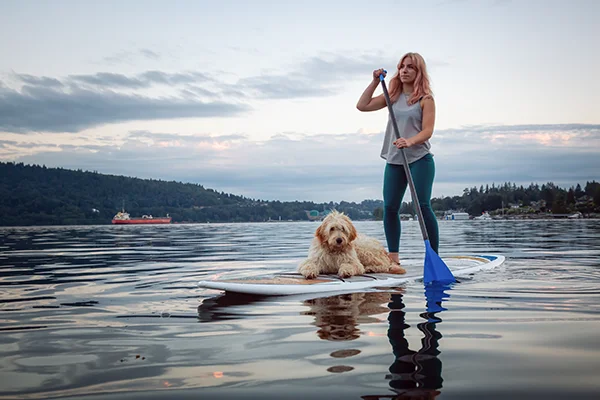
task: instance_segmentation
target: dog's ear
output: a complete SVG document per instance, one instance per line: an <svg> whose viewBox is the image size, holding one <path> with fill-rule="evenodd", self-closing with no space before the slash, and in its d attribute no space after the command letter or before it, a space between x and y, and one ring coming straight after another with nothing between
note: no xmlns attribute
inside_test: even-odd
<svg viewBox="0 0 600 400"><path fill-rule="evenodd" d="M325 242L327 240L325 236L325 224L321 224L317 229L315 232L315 236L318 238L321 243Z"/></svg>
<svg viewBox="0 0 600 400"><path fill-rule="evenodd" d="M358 234L356 229L349 217L348 217L344 215L344 219L346 223L349 230L349 241L351 242L357 238L357 234Z"/></svg>
<svg viewBox="0 0 600 400"><path fill-rule="evenodd" d="M350 242L355 240L356 239L358 234L356 229L352 223L350 226L350 233L349 240Z"/></svg>

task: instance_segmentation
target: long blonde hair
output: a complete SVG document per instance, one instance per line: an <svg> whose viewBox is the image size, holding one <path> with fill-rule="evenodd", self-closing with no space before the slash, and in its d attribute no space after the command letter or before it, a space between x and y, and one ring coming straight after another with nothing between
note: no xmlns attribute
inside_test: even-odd
<svg viewBox="0 0 600 400"><path fill-rule="evenodd" d="M432 96L433 94L430 86L430 82L424 58L419 53L413 52L409 52L402 56L397 66L395 75L391 78L389 94L391 102L393 103L397 101L403 89L399 74L399 70L400 66L406 58L409 58L415 66L417 70L417 75L414 82L414 89L412 95L408 100L408 104L413 104L420 100L423 96Z"/></svg>

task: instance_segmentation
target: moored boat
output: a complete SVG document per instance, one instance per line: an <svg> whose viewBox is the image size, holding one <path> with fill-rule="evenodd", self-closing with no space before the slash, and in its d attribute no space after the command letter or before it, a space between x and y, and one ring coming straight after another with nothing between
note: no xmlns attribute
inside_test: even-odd
<svg viewBox="0 0 600 400"><path fill-rule="evenodd" d="M494 219L489 215L490 214L486 211L482 213L482 215L473 218L473 219L478 220L490 220Z"/></svg>
<svg viewBox="0 0 600 400"><path fill-rule="evenodd" d="M166 217L154 217L151 215L144 215L138 218L131 218L129 213L123 211L118 212L112 219L112 224L170 224L172 218L168 215L168 213Z"/></svg>

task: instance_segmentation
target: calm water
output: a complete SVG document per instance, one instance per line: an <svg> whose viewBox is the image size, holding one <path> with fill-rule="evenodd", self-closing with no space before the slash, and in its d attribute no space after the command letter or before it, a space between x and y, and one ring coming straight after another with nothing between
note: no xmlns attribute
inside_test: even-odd
<svg viewBox="0 0 600 400"><path fill-rule="evenodd" d="M420 282L384 291L325 297L260 298L228 295L195 287L197 281L219 275L246 276L266 271L293 270L306 253L317 223L210 224L196 225L0 228L0 398L117 398L140 399L171 398L216 399L488 399L493 398L600 399L600 220L559 221L440 221L441 253L499 253L508 259L498 270L478 273L443 291L442 310L429 303ZM403 253L420 256L423 246L417 222L404 222ZM355 222L359 230L383 240L381 222Z"/></svg>

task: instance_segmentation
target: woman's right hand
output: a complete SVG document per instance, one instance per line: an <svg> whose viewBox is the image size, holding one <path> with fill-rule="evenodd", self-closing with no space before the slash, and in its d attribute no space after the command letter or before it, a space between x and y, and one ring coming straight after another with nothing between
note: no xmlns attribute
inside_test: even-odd
<svg viewBox="0 0 600 400"><path fill-rule="evenodd" d="M386 71L385 73L384 69L380 68L381 69L374 70L373 73L373 79L377 81L381 80L380 79L379 76L382 75L385 77L386 75Z"/></svg>

